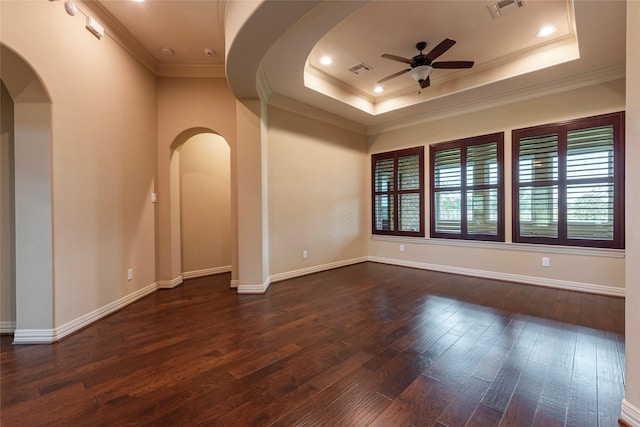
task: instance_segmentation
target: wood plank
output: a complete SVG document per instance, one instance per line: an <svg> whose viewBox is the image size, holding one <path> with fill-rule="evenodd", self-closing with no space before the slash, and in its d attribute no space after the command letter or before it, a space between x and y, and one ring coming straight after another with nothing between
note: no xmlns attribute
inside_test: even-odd
<svg viewBox="0 0 640 427"><path fill-rule="evenodd" d="M403 392L398 398L388 405L386 409L372 422L371 427L384 427L405 425L408 417L425 405L429 398L429 392L434 385L439 382L435 379L425 376L420 376L413 381Z"/></svg>
<svg viewBox="0 0 640 427"><path fill-rule="evenodd" d="M422 400L423 404L416 407L410 412L406 418L407 425L423 426L429 426L436 425L440 417L449 405L452 400L458 393L462 385L454 382L448 383L437 381L424 395Z"/></svg>
<svg viewBox="0 0 640 427"><path fill-rule="evenodd" d="M566 413L566 409L545 400L540 400L538 404L532 425L537 426L559 427L565 425Z"/></svg>
<svg viewBox="0 0 640 427"><path fill-rule="evenodd" d="M593 383L577 378L572 382L569 392L569 398L567 410L567 425L582 426L586 427L593 426L598 426L598 416L597 412L598 402L597 387Z"/></svg>
<svg viewBox="0 0 640 427"><path fill-rule="evenodd" d="M481 404L480 404L475 411L470 419L464 427L484 427L497 426L500 424L503 414L502 412L494 408Z"/></svg>
<svg viewBox="0 0 640 427"><path fill-rule="evenodd" d="M571 385L571 381L573 364L573 357L562 353L552 352L552 356L546 381L540 396L541 399L554 404L566 410L569 397L569 390Z"/></svg>
<svg viewBox="0 0 640 427"><path fill-rule="evenodd" d="M614 426L620 416L620 403L624 396L624 386L622 381L618 380L611 380L607 378L598 377L598 382L597 386L598 394L598 424L601 426L606 426L610 425ZM616 402L618 407L616 409Z"/></svg>
<svg viewBox="0 0 640 427"><path fill-rule="evenodd" d="M480 402L490 383L489 381L472 376L462 388L439 418L438 421L445 425L465 425L479 406Z"/></svg>

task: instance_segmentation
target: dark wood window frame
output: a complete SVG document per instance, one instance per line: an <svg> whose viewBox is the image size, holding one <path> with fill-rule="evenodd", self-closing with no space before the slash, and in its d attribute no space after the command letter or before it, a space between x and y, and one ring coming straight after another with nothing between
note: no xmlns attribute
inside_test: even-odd
<svg viewBox="0 0 640 427"><path fill-rule="evenodd" d="M430 146L430 160L429 164L431 177L430 182L430 237L435 238L442 238L466 240L496 241L504 242L505 238L504 189L504 132L466 138L437 144ZM475 190L497 189L497 201L496 234L488 234L469 232L467 205L467 192ZM496 142L496 157L497 179L495 184L468 185L467 180L468 147L485 145ZM437 231L436 204L436 194L445 191L460 191L460 232L443 232ZM436 187L436 153L460 149L460 186Z"/></svg>
<svg viewBox="0 0 640 427"><path fill-rule="evenodd" d="M413 237L425 237L424 181L424 146L381 153L371 155L372 191L372 234ZM401 212L399 200L404 196L413 196L417 194L419 207L418 209L419 215L417 221L419 225L419 229L415 231L406 231L399 230ZM399 159L417 156L418 162L418 188L405 189L401 188L398 170ZM393 164L393 175L391 188L376 188L376 183L377 165L381 162L387 161L387 164L391 160ZM391 213L388 228L375 226L379 223L377 216L377 204L376 200L380 200L381 198L392 199L390 209Z"/></svg>
<svg viewBox="0 0 640 427"><path fill-rule="evenodd" d="M624 249L624 164L625 160L624 147L624 111L602 115L514 130L512 132L512 202L513 211L512 228L513 242L570 246L592 247ZM601 239L572 238L567 234L571 222L567 220L567 190L571 186L603 184L613 183L613 212L612 216L613 227L611 240ZM585 129L597 128L604 126L612 126L613 146L613 176L599 179L589 178L574 179L569 177L567 162L568 138L569 132ZM557 187L557 222L557 237L521 235L521 210L520 189L526 187L532 188L536 186ZM545 135L557 135L557 156L554 164L552 177L548 181L541 180L533 183L534 179L520 181L521 161L520 157L521 141L527 138L541 137ZM523 171L523 177L527 173Z"/></svg>

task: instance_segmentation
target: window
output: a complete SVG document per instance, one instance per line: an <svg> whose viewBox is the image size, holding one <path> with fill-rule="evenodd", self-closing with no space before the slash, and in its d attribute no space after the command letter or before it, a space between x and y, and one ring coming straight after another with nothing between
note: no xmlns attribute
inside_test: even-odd
<svg viewBox="0 0 640 427"><path fill-rule="evenodd" d="M431 216L430 227L431 237L479 240L504 241L504 210L503 159L504 133L496 133L488 135L463 139L435 145L430 147L431 185Z"/></svg>
<svg viewBox="0 0 640 427"><path fill-rule="evenodd" d="M424 237L424 211L423 207L424 193L424 147L418 147L402 150L372 155L372 187L373 203L372 234L378 234Z"/></svg>
<svg viewBox="0 0 640 427"><path fill-rule="evenodd" d="M624 248L624 143L623 138L624 112L575 120L565 123L546 125L513 131L513 242L620 248Z"/></svg>

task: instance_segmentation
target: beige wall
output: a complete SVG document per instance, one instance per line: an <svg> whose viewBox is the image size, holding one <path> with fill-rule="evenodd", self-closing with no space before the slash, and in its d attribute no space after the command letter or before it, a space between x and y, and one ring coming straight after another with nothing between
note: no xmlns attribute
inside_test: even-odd
<svg viewBox="0 0 640 427"><path fill-rule="evenodd" d="M53 225L54 295L48 302L54 305L54 326L58 327L155 283L154 230L154 210L150 200L156 172L156 80L154 75L133 58L108 35L99 40L85 29L84 15L68 16L59 2L35 2L3 1L1 35L4 43L20 54L38 73L51 96L51 166ZM127 268L134 269L134 280L127 281Z"/></svg>
<svg viewBox="0 0 640 427"><path fill-rule="evenodd" d="M193 272L230 267L231 263L230 148L221 136L209 133L202 133L190 138L179 149L182 258L182 272Z"/></svg>
<svg viewBox="0 0 640 427"><path fill-rule="evenodd" d="M626 71L628 78L626 91L626 152L627 156L626 173L627 190L626 195L626 242L627 252L626 275L626 382L625 401L622 412L630 416L631 412L624 405L631 405L635 414L635 419L626 418L633 425L640 424L640 332L640 282L640 214L640 191L638 187L640 180L640 107L640 56L638 52L640 48L640 1L627 1L627 58Z"/></svg>
<svg viewBox="0 0 640 427"><path fill-rule="evenodd" d="M268 117L268 150L270 273L274 275L366 256L368 230L367 208L368 204L367 179L369 160L366 150L366 137L344 129L270 106ZM302 253L306 249L309 258L303 260Z"/></svg>
<svg viewBox="0 0 640 427"><path fill-rule="evenodd" d="M569 286L580 284L624 288L624 259L621 253L601 251L604 255L560 253L544 249L536 250L534 245L525 245L529 250L514 250L501 246L494 249L488 244L482 248L461 246L454 243L446 245L432 243L427 239L422 239L417 243L375 238L369 241L369 256L399 261L406 264L422 265L463 273L468 269L474 272L488 271L493 272L493 276L508 279L526 279L532 282L552 284L568 282ZM369 148L372 153L423 145L427 148L426 158L428 163L428 145L460 138L505 131L505 155L506 241L511 242L511 130L518 128L617 111L625 110L625 80L621 79L570 91L514 103L391 131L369 137ZM541 256L550 256L551 266L546 268L541 266ZM429 188L429 172L427 171L425 188ZM405 251L400 253L399 246L402 242L405 246ZM426 195L426 211L430 212ZM428 215L426 223L428 237Z"/></svg>
<svg viewBox="0 0 640 427"><path fill-rule="evenodd" d="M193 135L204 132L215 133L224 138L230 147L231 163L231 228L232 232L231 251L233 268L236 268L237 249L235 239L235 224L236 200L233 188L235 188L235 168L234 159L236 147L236 114L235 99L224 78L158 78L158 119L158 179L157 183L158 201L158 243L157 247L158 277L161 283L175 284L181 280L181 274L184 270L181 265L181 246L180 225L178 156L173 155L176 149Z"/></svg>
<svg viewBox="0 0 640 427"><path fill-rule="evenodd" d="M14 106L11 97L4 84L0 80L0 120L0 241L0 332L11 332L15 327L16 316L15 307L16 300L15 277L15 237L14 196Z"/></svg>

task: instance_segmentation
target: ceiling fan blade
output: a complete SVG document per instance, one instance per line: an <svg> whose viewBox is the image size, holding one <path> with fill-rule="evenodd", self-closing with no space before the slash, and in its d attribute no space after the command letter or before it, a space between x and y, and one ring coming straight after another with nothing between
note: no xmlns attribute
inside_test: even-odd
<svg viewBox="0 0 640 427"><path fill-rule="evenodd" d="M411 64L413 60L390 54L382 54L381 57L383 58L392 60L409 64Z"/></svg>
<svg viewBox="0 0 640 427"><path fill-rule="evenodd" d="M449 69L470 68L474 65L474 61L442 61L438 62L435 62L430 65L434 68Z"/></svg>
<svg viewBox="0 0 640 427"><path fill-rule="evenodd" d="M454 45L456 41L447 38L440 43L436 46L427 54L426 53L426 58L431 61L435 60L438 57L444 53Z"/></svg>
<svg viewBox="0 0 640 427"><path fill-rule="evenodd" d="M421 88L423 88L423 89L429 86L430 86L430 79L428 75L427 78L420 83Z"/></svg>
<svg viewBox="0 0 640 427"><path fill-rule="evenodd" d="M409 72L412 69L406 69L399 72L395 73L380 80L376 83L382 83L399 76Z"/></svg>

